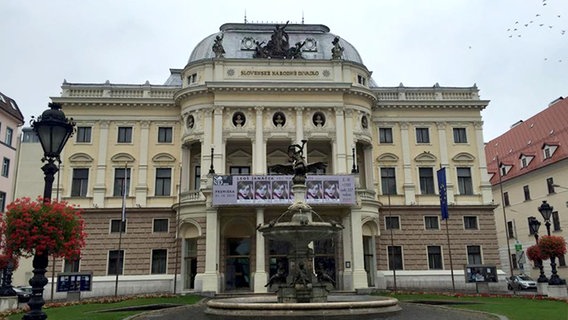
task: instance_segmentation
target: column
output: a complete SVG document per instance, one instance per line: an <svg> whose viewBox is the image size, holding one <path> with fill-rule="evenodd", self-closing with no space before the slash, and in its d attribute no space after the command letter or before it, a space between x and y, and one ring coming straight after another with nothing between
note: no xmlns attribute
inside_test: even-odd
<svg viewBox="0 0 568 320"><path fill-rule="evenodd" d="M256 231L256 261L255 272L253 276L254 290L255 293L263 293L267 292L267 287L264 287L268 280L267 274L265 266L265 239L261 232ZM264 225L264 209L260 208L256 208L256 225Z"/></svg>
<svg viewBox="0 0 568 320"><path fill-rule="evenodd" d="M223 127L222 123L223 107L215 107L214 111L213 128L213 133L212 131L213 139L213 144L215 149L214 152L214 157L213 162L216 173L221 174L225 172L224 167L222 163L222 156L224 152L223 147Z"/></svg>
<svg viewBox="0 0 568 320"><path fill-rule="evenodd" d="M484 148L483 131L483 121L478 121L474 123L476 138L477 156L480 175L479 182L482 199L483 204L491 204L493 198L492 193L491 185L489 182L489 176L487 171L487 167Z"/></svg>
<svg viewBox="0 0 568 320"><path fill-rule="evenodd" d="M304 138L304 134L303 116L303 112L304 108L302 107L297 107L295 108L296 112L296 141L293 141L292 144L297 144L295 143L301 144L301 140L305 139Z"/></svg>
<svg viewBox="0 0 568 320"><path fill-rule="evenodd" d="M335 142L336 152L334 167L336 174L345 174L349 172L347 168L347 164L346 143L346 137L344 111L342 107L338 107L335 109L336 123L336 138Z"/></svg>
<svg viewBox="0 0 568 320"><path fill-rule="evenodd" d="M196 274L196 289L197 289L203 292L212 292L219 293L219 276L218 269L219 247L219 231L218 214L216 209L210 207L206 209L206 243L205 272L202 274Z"/></svg>
<svg viewBox="0 0 568 320"><path fill-rule="evenodd" d="M108 136L110 121L100 121L99 128L99 149L96 169L95 176L95 184L93 190L93 205L100 208L104 207L104 202L106 190L106 170L107 148L109 143Z"/></svg>
<svg viewBox="0 0 568 320"><path fill-rule="evenodd" d="M409 123L400 123L401 140L400 142L402 146L403 171L404 177L404 182L403 186L405 198L405 205L412 205L415 201L415 185L412 178L412 174L411 170L412 166L410 150L409 132L408 131L409 127Z"/></svg>
<svg viewBox="0 0 568 320"><path fill-rule="evenodd" d="M343 280L342 286L337 289L348 291L354 290L353 277L353 253L352 248L351 215L342 218L342 224L345 228L342 230L343 254L344 259L343 266L343 274L342 276Z"/></svg>
<svg viewBox="0 0 568 320"><path fill-rule="evenodd" d="M215 129L213 128L212 109L207 109L203 111L204 121L204 136L203 140L201 144L201 167L202 177L206 177L210 167L212 159L210 158L211 152L211 148L214 147L213 141ZM206 184L202 184L202 189Z"/></svg>
<svg viewBox="0 0 568 320"><path fill-rule="evenodd" d="M440 156L441 166L446 168L447 195L447 199L448 203L454 203L454 184L452 183L453 179L453 174L452 169L449 165L448 151L447 146L448 145L446 128L447 124L444 122L437 122L436 126L438 130L439 143L440 147ZM484 152L478 156L484 158Z"/></svg>
<svg viewBox="0 0 568 320"><path fill-rule="evenodd" d="M141 121L140 126L139 160L138 172L138 176L137 183L135 189L136 204L145 207L148 194L148 183L147 179L148 163L148 149L149 133L150 121ZM133 167L131 173L133 173Z"/></svg>
<svg viewBox="0 0 568 320"><path fill-rule="evenodd" d="M345 166L346 164L346 169L345 173L351 172L352 166L353 165L352 148L356 146L356 142L353 133L354 126L353 119L353 115L354 111L351 109L346 109L345 112L345 141L346 147L345 145L347 156L346 154L346 159Z"/></svg>
<svg viewBox="0 0 568 320"><path fill-rule="evenodd" d="M352 239L351 243L352 249L352 255L353 289L366 288L368 287L367 276L364 266L364 258L363 241L361 219L361 212L358 210L351 210L350 217L350 224Z"/></svg>
<svg viewBox="0 0 568 320"><path fill-rule="evenodd" d="M256 125L255 130L254 153L253 172L258 175L267 174L266 165L266 161L265 142L263 136L263 107L256 107Z"/></svg>

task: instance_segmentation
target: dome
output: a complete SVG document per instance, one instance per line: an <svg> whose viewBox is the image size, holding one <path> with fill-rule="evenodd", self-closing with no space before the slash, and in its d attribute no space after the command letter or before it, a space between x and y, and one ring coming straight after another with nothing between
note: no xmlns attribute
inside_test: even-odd
<svg viewBox="0 0 568 320"><path fill-rule="evenodd" d="M215 58L215 54L213 48L217 37L222 38L222 48L224 51L224 57L230 59L253 59L257 48L257 43L263 46L267 46L277 27L283 28L289 38L288 42L290 47L294 47L298 43L304 43L300 50L303 59L315 59L328 60L332 59L332 55L333 41L337 36L329 32L329 28L325 25L313 24L294 24L280 25L276 24L236 23L228 23L222 25L219 32L211 35L205 38L195 47L190 56L188 64L199 60ZM361 57L353 45L339 37L339 44L343 49L342 60L363 64Z"/></svg>

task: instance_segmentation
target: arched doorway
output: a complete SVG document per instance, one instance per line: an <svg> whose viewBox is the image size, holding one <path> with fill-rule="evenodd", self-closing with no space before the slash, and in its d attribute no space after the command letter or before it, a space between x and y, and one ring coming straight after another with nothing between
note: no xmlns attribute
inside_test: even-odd
<svg viewBox="0 0 568 320"><path fill-rule="evenodd" d="M376 248L375 244L378 227L374 221L368 221L363 224L362 228L363 242L364 266L367 275L368 287L375 287L375 280L377 267L376 266Z"/></svg>
<svg viewBox="0 0 568 320"><path fill-rule="evenodd" d="M197 273L197 251L198 239L200 235L200 229L197 225L190 222L184 222L180 228L180 237L183 241L182 247L183 253L182 272L183 290L191 290L195 289L195 277Z"/></svg>
<svg viewBox="0 0 568 320"><path fill-rule="evenodd" d="M223 229L223 241L224 281L224 289L228 291L243 290L247 291L251 289L251 268L252 264L251 253L254 252L254 244L253 237L255 230L252 224L246 218L236 218L228 220Z"/></svg>

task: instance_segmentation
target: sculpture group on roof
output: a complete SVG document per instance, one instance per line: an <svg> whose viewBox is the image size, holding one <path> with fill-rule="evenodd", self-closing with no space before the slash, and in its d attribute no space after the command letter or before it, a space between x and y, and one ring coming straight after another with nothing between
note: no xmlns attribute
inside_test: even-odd
<svg viewBox="0 0 568 320"><path fill-rule="evenodd" d="M253 58L267 58L290 59L302 59L301 48L304 46L305 42L298 42L292 47L290 47L289 40L289 36L285 30L289 22L288 20L284 26L276 25L270 40L263 47L264 41L255 41L256 45L255 53L253 54Z"/></svg>

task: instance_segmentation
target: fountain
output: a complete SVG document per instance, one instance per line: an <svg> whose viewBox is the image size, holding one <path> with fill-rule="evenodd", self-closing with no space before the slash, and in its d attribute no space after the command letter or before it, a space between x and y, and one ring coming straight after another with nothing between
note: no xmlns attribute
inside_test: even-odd
<svg viewBox="0 0 568 320"><path fill-rule="evenodd" d="M223 316L223 319L245 317L251 318L256 317L329 317L337 316L343 319L349 316L375 315L381 313L395 312L401 310L396 299L376 296L328 296L329 291L335 286L334 280L325 272L324 268L318 267L313 273L312 258L312 251L308 245L313 241L330 238L344 227L335 221L326 222L305 202L306 186L306 175L311 165L307 165L303 156L303 149L307 140L302 140L302 145L295 144L288 147L288 154L292 162L291 171L294 175L292 179L293 183L294 201L282 215L264 225L260 225L257 229L266 238L290 243L293 249L288 255L288 276L282 266L269 280L266 286L271 288L276 287L277 297L261 296L253 296L238 298L208 300L206 314ZM314 215L320 221L313 221Z"/></svg>

